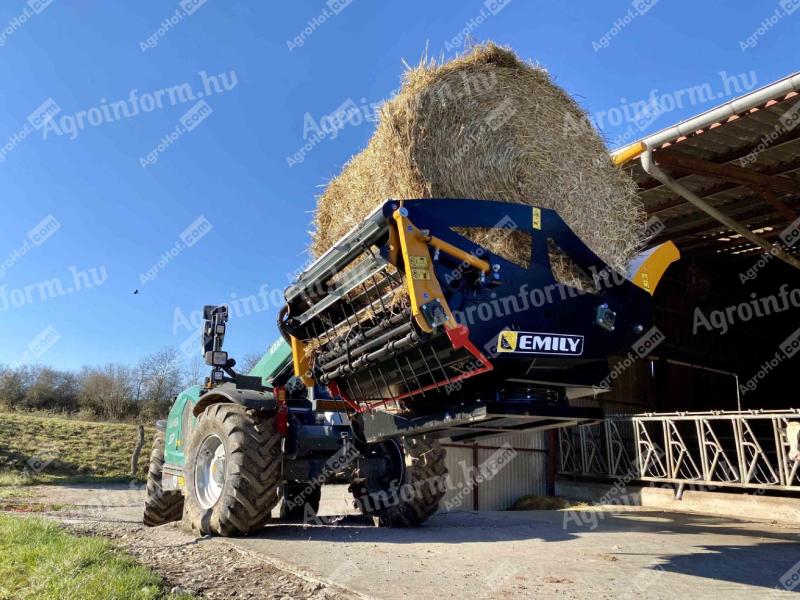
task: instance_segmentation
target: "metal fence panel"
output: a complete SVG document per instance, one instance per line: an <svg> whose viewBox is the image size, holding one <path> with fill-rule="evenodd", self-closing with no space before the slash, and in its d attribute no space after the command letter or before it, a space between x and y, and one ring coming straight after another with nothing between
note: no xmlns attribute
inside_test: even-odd
<svg viewBox="0 0 800 600"><path fill-rule="evenodd" d="M766 411L682 413L623 415L612 416L599 423L559 430L559 469L561 474L614 478L627 475L639 480L681 484L694 484L705 488L730 487L800 491L800 463L788 460L789 444L786 434L787 423L800 421L800 409L782 411Z"/></svg>

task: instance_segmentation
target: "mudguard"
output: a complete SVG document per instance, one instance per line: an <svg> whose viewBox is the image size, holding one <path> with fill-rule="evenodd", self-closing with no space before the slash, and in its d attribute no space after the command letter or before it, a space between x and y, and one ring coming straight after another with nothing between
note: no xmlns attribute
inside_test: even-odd
<svg viewBox="0 0 800 600"><path fill-rule="evenodd" d="M217 386L206 392L201 395L198 401L194 406L193 413L195 417L199 416L207 406L221 402L229 402L241 405L247 408L269 412L275 412L278 408L278 404L272 391L261 391L250 389L237 389L233 383L226 383Z"/></svg>
<svg viewBox="0 0 800 600"><path fill-rule="evenodd" d="M271 391L260 392L255 390L236 389L233 384L223 384L201 394L203 388L198 385L189 387L178 395L170 410L165 429L165 461L167 470L171 467L182 467L186 461L184 453L192 431L196 425L198 416L210 405L221 402L230 402L242 405L246 407L270 412L277 410L277 403Z"/></svg>

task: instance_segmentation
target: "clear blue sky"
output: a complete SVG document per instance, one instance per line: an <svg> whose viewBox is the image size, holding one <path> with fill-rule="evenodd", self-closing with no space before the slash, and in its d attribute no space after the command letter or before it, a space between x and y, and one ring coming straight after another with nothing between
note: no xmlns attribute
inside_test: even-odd
<svg viewBox="0 0 800 600"><path fill-rule="evenodd" d="M167 345L182 345L193 332L175 317L230 299L286 287L289 274L303 264L316 193L371 136L373 122L349 123L314 143L301 162L289 163L325 117L350 100L357 108L381 101L398 85L404 61L415 63L423 53L453 55L458 49L460 32L466 28L477 41L492 39L543 65L597 120L611 145L661 128L716 104L736 89L726 86L718 73L744 74L743 83L763 85L797 70L800 11L791 15L777 3L660 0L644 14L627 17L631 2L501 1L400 2L324 1L263 2L201 1L185 10L175 1L110 2L74 0L6 0L0 7L0 145L0 364L23 360L67 368L112 361L130 362ZM232 355L263 350L276 336L276 308L260 302L232 321L226 344ZM621 119L624 104L646 99L666 94L664 113L640 132ZM187 243L146 282L141 279L194 223ZM713 90L714 99L677 91L704 84ZM205 85L199 72L226 77ZM180 96L180 85L189 84L194 98ZM773 23L756 30L772 15Z"/></svg>

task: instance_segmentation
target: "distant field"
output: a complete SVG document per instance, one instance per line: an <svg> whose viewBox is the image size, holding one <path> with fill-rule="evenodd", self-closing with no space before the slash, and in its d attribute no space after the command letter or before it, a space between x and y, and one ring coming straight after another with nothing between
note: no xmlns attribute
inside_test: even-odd
<svg viewBox="0 0 800 600"><path fill-rule="evenodd" d="M36 482L83 481L129 481L130 461L137 437L136 425L81 421L20 413L0 412L0 485L12 485L25 481L24 473L30 473ZM154 428L145 428L145 443L138 461L138 473L140 480L146 475Z"/></svg>

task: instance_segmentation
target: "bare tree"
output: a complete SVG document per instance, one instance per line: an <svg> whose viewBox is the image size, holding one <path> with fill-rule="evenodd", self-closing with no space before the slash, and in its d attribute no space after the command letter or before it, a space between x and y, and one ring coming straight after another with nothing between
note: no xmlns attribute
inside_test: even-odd
<svg viewBox="0 0 800 600"><path fill-rule="evenodd" d="M145 419L162 418L168 410L173 399L181 390L182 377L181 368L181 356L178 350L172 346L154 353L144 358L141 364L143 380L140 398L144 402L146 410L140 412Z"/></svg>
<svg viewBox="0 0 800 600"><path fill-rule="evenodd" d="M262 357L262 354L251 352L245 354L239 361L237 358L236 370L238 373L247 374L255 367Z"/></svg>
<svg viewBox="0 0 800 600"><path fill-rule="evenodd" d="M77 379L73 373L60 371L47 367L33 367L32 384L27 388L23 401L23 406L27 408L40 409L74 410L77 406Z"/></svg>
<svg viewBox="0 0 800 600"><path fill-rule="evenodd" d="M188 359L184 372L184 386L189 387L195 385L199 385L203 383L204 375L204 357L199 353L192 356L192 358Z"/></svg>
<svg viewBox="0 0 800 600"><path fill-rule="evenodd" d="M21 407L27 391L32 384L34 377L31 368L25 365L16 367L6 366L0 367L0 402L11 408Z"/></svg>
<svg viewBox="0 0 800 600"><path fill-rule="evenodd" d="M142 398L146 374L146 367L143 359L136 366L132 368L132 393L133 395L132 400L138 404Z"/></svg>
<svg viewBox="0 0 800 600"><path fill-rule="evenodd" d="M113 421L121 420L131 411L134 380L132 371L128 366L117 364L108 364L98 368L90 368L84 367L80 375L80 385L79 400L81 405L103 418Z"/></svg>

